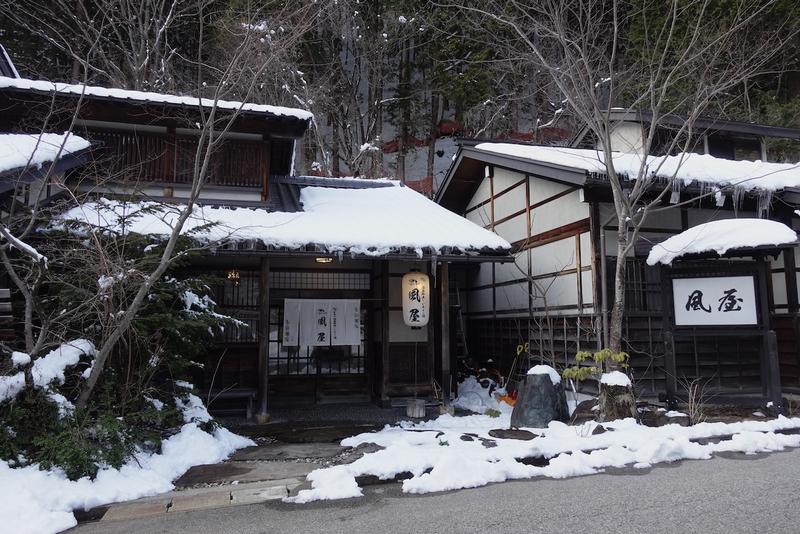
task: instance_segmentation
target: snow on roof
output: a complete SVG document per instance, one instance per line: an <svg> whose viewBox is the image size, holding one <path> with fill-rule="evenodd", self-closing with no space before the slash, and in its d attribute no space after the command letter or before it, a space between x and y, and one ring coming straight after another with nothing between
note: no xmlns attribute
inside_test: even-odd
<svg viewBox="0 0 800 534"><path fill-rule="evenodd" d="M786 164L757 161L734 161L702 154L685 153L674 156L649 156L647 162L649 175L669 180L675 178L688 185L695 181L720 186L734 186L748 190L759 189L773 191L791 187L800 187L800 164ZM474 146L478 150L583 170L590 173L606 174L606 167L602 151L559 147L524 145L506 143L480 143ZM612 158L616 172L623 175L638 176L641 159L640 154L614 152Z"/></svg>
<svg viewBox="0 0 800 534"><path fill-rule="evenodd" d="M197 206L182 230L201 241L216 242L254 240L269 246L296 249L314 244L329 252L347 252L378 257L407 247L421 256L425 248L438 252L447 247L463 251L510 249L510 244L499 236L447 210L412 190L392 181L393 186L360 189L308 186L302 188L300 195L303 211L294 213L274 212L262 209ZM66 211L50 228L61 228L65 220L75 220L115 231L123 231L119 218L137 213L136 217L126 219L124 231L164 237L173 231L171 225L176 219L182 206L169 206L146 201L129 203L117 200L102 199Z"/></svg>
<svg viewBox="0 0 800 534"><path fill-rule="evenodd" d="M13 78L0 76L0 89L7 88L53 93L54 92L72 95L84 95L94 97L189 106L195 106L212 107L214 103L213 99L182 96L140 91L75 84L18 78ZM292 117L303 120L311 120L314 116L310 112L300 109L287 107L219 100L217 104L218 109L236 110L280 116Z"/></svg>
<svg viewBox="0 0 800 534"><path fill-rule="evenodd" d="M14 169L32 166L38 168L47 162L51 162L60 157L88 148L91 144L85 139L73 134L65 133L61 134L49 133L41 134L0 134L0 173L7 172Z"/></svg>
<svg viewBox="0 0 800 534"><path fill-rule="evenodd" d="M731 249L789 244L797 241L797 236L794 230L780 222L764 219L743 218L718 220L698 225L671 237L652 247L647 259L648 265L669 264L676 258L686 254L700 253L713 251L721 255Z"/></svg>

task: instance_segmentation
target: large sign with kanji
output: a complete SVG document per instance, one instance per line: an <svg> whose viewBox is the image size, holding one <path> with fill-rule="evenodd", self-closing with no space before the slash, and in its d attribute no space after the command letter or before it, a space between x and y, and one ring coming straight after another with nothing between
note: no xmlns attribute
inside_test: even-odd
<svg viewBox="0 0 800 534"><path fill-rule="evenodd" d="M732 276L728 277L678 278L672 279L675 325L680 326L758 325L758 305L755 292L755 281L753 276Z"/></svg>

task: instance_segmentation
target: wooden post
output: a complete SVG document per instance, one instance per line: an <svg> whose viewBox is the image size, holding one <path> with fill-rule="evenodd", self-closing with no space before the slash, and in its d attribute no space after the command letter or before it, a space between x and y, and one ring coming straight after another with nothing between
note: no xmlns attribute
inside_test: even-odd
<svg viewBox="0 0 800 534"><path fill-rule="evenodd" d="M388 397L389 365L389 308L390 304L389 293L389 265L388 261L381 261L381 296L382 300L381 313L381 332L382 330L381 343L382 372L380 393L381 399L381 406L386 408L390 407L390 401Z"/></svg>
<svg viewBox="0 0 800 534"><path fill-rule="evenodd" d="M783 413L781 380L780 377L780 369L779 358L776 334L774 330L769 330L766 335L766 341L765 345L766 351L768 374L767 397L772 404L770 408L773 413Z"/></svg>
<svg viewBox="0 0 800 534"><path fill-rule="evenodd" d="M440 298L441 336L441 382L443 401L444 405L449 405L453 382L451 368L451 363L452 359L450 341L450 316L449 283L449 263L442 261L440 268L439 276Z"/></svg>
<svg viewBox="0 0 800 534"><path fill-rule="evenodd" d="M267 409L268 391L268 369L269 347L269 277L270 269L269 258L261 258L259 285L259 312L258 377L258 407L256 415L256 419L259 424L263 424L269 421L269 417Z"/></svg>
<svg viewBox="0 0 800 534"><path fill-rule="evenodd" d="M664 330L663 334L665 350L664 353L666 378L665 376L667 398L667 402L671 404L675 401L677 393L677 369L673 331L669 330Z"/></svg>

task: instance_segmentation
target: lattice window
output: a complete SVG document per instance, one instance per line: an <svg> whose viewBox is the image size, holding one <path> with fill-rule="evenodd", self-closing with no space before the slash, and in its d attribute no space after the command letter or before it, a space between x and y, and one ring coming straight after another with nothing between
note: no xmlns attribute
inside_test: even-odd
<svg viewBox="0 0 800 534"><path fill-rule="evenodd" d="M370 272L336 272L314 271L272 271L270 275L270 287L276 289L324 289L347 290L370 290Z"/></svg>

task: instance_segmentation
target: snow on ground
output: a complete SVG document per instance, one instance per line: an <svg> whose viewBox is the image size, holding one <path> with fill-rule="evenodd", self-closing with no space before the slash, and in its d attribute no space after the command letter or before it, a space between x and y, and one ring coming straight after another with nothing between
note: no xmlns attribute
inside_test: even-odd
<svg viewBox="0 0 800 534"><path fill-rule="evenodd" d="M62 531L77 524L72 510L86 509L105 504L159 494L174 489L173 481L193 466L221 462L237 449L254 445L251 440L237 435L221 427L210 433L201 430L197 424L210 418L198 397L189 394L184 415L187 421L178 433L165 440L160 454L139 453L119 469L102 468L94 480L86 478L71 482L59 469L41 470L35 465L12 469L5 461L0 461L0 516L3 520L3 531L18 534L44 534Z"/></svg>
<svg viewBox="0 0 800 534"><path fill-rule="evenodd" d="M304 211L295 213L271 212L264 209L209 207L197 206L182 231L206 242L257 240L266 245L296 249L312 244L319 245L329 252L348 251L355 254L380 256L403 247L414 249L421 255L423 247L438 250L449 247L465 251L486 248L508 250L511 244L494 233L480 227L396 182L389 182L391 186L359 189L344 189L309 186L302 189L300 198ZM102 199L69 210L50 226L54 228L64 228L63 221L75 220L112 231L122 231L121 221L126 220L125 231L165 237L169 235L182 207L158 204L151 202L125 203L121 201Z"/></svg>
<svg viewBox="0 0 800 534"><path fill-rule="evenodd" d="M733 161L706 155L685 153L672 156L649 156L647 162L647 175L670 180L674 178L688 185L695 181L722 186L735 186L746 190L759 189L774 191L790 187L800 187L800 164L771 163L759 161ZM603 152L598 150L538 146L503 143L480 143L474 147L478 150L506 155L603 174L607 173ZM617 173L631 177L638 176L642 160L640 155L633 153L612 152L612 162Z"/></svg>
<svg viewBox="0 0 800 534"><path fill-rule="evenodd" d="M9 88L23 90L31 90L40 92L66 94L144 102L163 103L197 108L199 106L210 108L215 104L213 99L148 92L74 84L0 76L0 88ZM302 120L312 120L313 113L300 109L277 106L219 100L215 103L218 109L237 110L244 112L262 113L279 116L295 117Z"/></svg>
<svg viewBox="0 0 800 534"><path fill-rule="evenodd" d="M454 407L474 412L478 414L483 414L489 409L510 415L513 407L506 403L498 400L498 396L505 394L505 389L496 389L490 394L488 388L484 388L475 377L470 376L458 385L458 397L451 403Z"/></svg>
<svg viewBox="0 0 800 534"><path fill-rule="evenodd" d="M557 371L553 367L546 365L536 365L529 369L527 373L529 375L542 375L544 374L549 375L551 382L554 386L561 383L561 377Z"/></svg>
<svg viewBox="0 0 800 534"><path fill-rule="evenodd" d="M313 486L284 501L298 503L362 496L362 491L355 481L356 476L372 474L386 481L401 473L412 473L412 477L402 482L402 492L418 494L483 486L492 482L538 477L563 478L602 472L604 468L630 466L643 469L658 463L689 459L708 459L716 452L735 451L750 454L800 446L800 435L778 434L775 430L800 427L800 418L730 423L703 423L688 427L673 424L655 428L639 425L632 418L603 424L609 431L592 435L598 423L590 422L575 427L553 421L547 429L530 429L540 436L529 441L490 438L488 430L509 427L511 417L506 413L497 418L481 415L462 417L443 415L436 420L413 424L406 422L396 426L387 426L378 433L365 433L343 440L341 445L354 447L366 443L375 443L385 448L365 455L351 464L318 469L307 475ZM690 441L690 439L733 435L733 439L704 445ZM527 457L544 457L550 460L547 466L526 465L516 460ZM487 449L479 438L493 439L497 445ZM462 440L467 433L477 435L478 439Z"/></svg>
<svg viewBox="0 0 800 534"><path fill-rule="evenodd" d="M88 140L66 132L62 134L51 133L33 134L0 134L0 172L5 172L10 170L29 166L39 168L45 163L54 161L59 157L88 148L90 144Z"/></svg>
<svg viewBox="0 0 800 534"><path fill-rule="evenodd" d="M697 225L667 239L651 248L647 261L648 265L664 264L669 265L674 259L686 254L713 252L722 255L731 249L750 247L782 245L797 242L797 233L783 223L766 219L741 218L743 219L724 219Z"/></svg>

